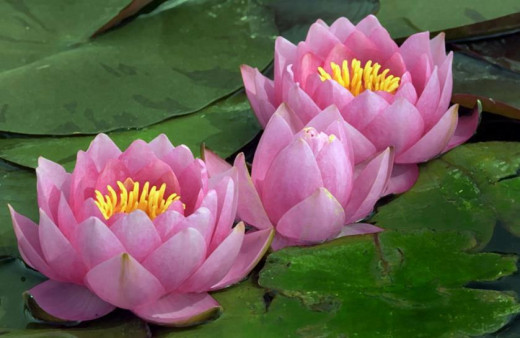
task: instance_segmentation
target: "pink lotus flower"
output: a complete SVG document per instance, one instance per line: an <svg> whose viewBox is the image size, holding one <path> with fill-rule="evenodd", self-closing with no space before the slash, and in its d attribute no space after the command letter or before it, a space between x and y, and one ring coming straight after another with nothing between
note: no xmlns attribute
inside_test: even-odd
<svg viewBox="0 0 520 338"><path fill-rule="evenodd" d="M27 264L50 278L28 291L40 307L52 316L69 321L81 321L94 319L109 313L116 307L130 310L146 321L164 325L181 326L199 323L219 312L221 306L206 292L223 288L243 279L266 251L272 239L272 229L245 233L243 222L233 227L237 205L237 169L231 168L225 176L208 179L205 163L194 157L186 146L173 147L165 135L161 135L148 144L141 140L134 141L124 153L104 134L96 137L86 152L78 151L76 167L70 175L59 165L40 157L36 172L40 219L39 226L10 208L20 253Z"/></svg>
<svg viewBox="0 0 520 338"><path fill-rule="evenodd" d="M274 250L291 245L305 245L314 244L342 236L376 232L382 230L369 224L350 224L367 216L385 188L390 175L393 161L393 151L388 149L354 167L354 156L366 159L374 150L369 147L370 143L354 128L344 121L336 107L332 106L326 109L305 125L294 112L283 103L270 120L260 140L253 160L251 177L246 167L243 154L237 155L234 165L238 173L240 200L238 206L238 215L241 220L260 229L268 229L274 225L277 232L272 246ZM204 155L210 176L220 177L230 170L228 164L206 149Z"/></svg>
<svg viewBox="0 0 520 338"><path fill-rule="evenodd" d="M470 116L458 116L458 105L448 107L452 91L452 53L446 54L443 32L430 41L428 31L412 35L399 47L380 24L375 16L370 15L355 26L346 18L340 18L330 26L319 20L310 27L306 40L296 46L282 37L277 38L275 46L274 81L263 76L258 70L244 65L241 69L247 95L258 119L264 128L278 105L285 101L296 113L305 124L331 104L335 104L346 121L356 128L372 142L378 152L392 145L395 150L395 166L393 171L390 192L401 192L410 188L416 180L418 173L417 163L426 161L462 143L474 134L479 118L477 110Z"/></svg>

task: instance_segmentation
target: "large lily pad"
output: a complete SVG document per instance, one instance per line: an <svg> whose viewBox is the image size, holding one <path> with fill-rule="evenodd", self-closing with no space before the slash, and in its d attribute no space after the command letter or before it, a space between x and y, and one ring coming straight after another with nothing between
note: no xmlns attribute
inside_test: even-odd
<svg viewBox="0 0 520 338"><path fill-rule="evenodd" d="M190 147L194 154L199 155L200 146L202 142L223 157L229 156L249 141L261 130L251 110L245 94L239 94L210 106L197 113L172 119L140 130L120 131L109 133L110 137L116 142L121 149L125 149L132 141L138 138L149 141L161 133L166 134L175 145L184 144ZM12 138L8 139L0 139L0 157L17 164L33 168L37 166L37 158L41 156L62 164L69 170L73 168L77 151L81 149L86 150L94 136L75 136L71 137Z"/></svg>
<svg viewBox="0 0 520 338"><path fill-rule="evenodd" d="M272 290L268 293L248 282L213 295L225 309L220 319L203 326L181 332L162 330L155 332L160 337L173 337L178 334L187 337L206 337L224 335L228 337L302 336L395 337L457 337L482 334L496 330L506 323L511 315L520 311L520 307L512 295L502 292L463 288L470 280L493 280L516 271L515 258L488 253L472 254L465 252L476 243L470 235L450 232L440 233L425 231L401 233L390 231L376 237L368 236L345 238L326 244L308 248L290 248L271 254L260 274L259 284Z"/></svg>
<svg viewBox="0 0 520 338"><path fill-rule="evenodd" d="M0 130L17 133L58 135L80 133L94 133L124 128L144 127L173 116L191 113L236 90L242 85L239 69L239 64L246 63L263 69L272 59L273 39L277 31L268 10L252 1L228 0L208 0L183 2L172 1L179 6L167 6L150 14L138 18L89 42L78 45L74 35L60 35L61 48L32 55L26 50L39 46L38 42L23 44L4 39L0 55L0 64L4 63L3 58L28 54L27 61L18 66L12 65L0 72ZM49 20L58 21L55 6L48 6L47 12L33 14L33 21L47 26ZM2 31L17 36L26 27L7 22L8 28L0 26ZM78 10L67 20L72 21L83 13ZM7 8L9 14L16 10Z"/></svg>
<svg viewBox="0 0 520 338"><path fill-rule="evenodd" d="M520 3L515 0L507 0L501 1L499 6L492 2L485 0L460 0L456 1L448 0L439 0L435 1L421 0L381 0L381 8L377 16L394 38L403 38L415 33L423 31L440 31L455 27L464 26L493 19L514 13L520 12Z"/></svg>
<svg viewBox="0 0 520 338"><path fill-rule="evenodd" d="M379 226L389 229L424 229L470 231L474 233L478 243L477 248L482 248L487 244L492 236L495 224L499 221L513 233L520 235L520 210L518 206L520 195L520 143L486 142L460 146L440 158L422 166L418 180L412 189L389 203L379 208L377 214L371 219Z"/></svg>

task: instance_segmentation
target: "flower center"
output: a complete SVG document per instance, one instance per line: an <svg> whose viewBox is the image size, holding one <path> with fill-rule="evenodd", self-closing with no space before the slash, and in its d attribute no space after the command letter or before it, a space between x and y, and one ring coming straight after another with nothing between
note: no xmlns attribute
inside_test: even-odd
<svg viewBox="0 0 520 338"><path fill-rule="evenodd" d="M99 190L95 190L96 198L95 202L105 219L109 219L113 215L118 212L129 213L138 209L145 211L151 219L166 211L173 202L179 200L180 196L175 193L171 194L165 200L164 195L166 188L166 183L162 184L158 190L156 186L150 187L149 182L145 182L141 191L139 182L134 182L131 178L127 178L124 183L120 181L116 182L119 190L118 194L112 186L107 185L108 195L103 195Z"/></svg>
<svg viewBox="0 0 520 338"><path fill-rule="evenodd" d="M372 61L368 61L362 68L361 63L358 59L353 59L349 68L349 62L344 60L341 67L337 64L331 61L331 74L326 71L321 67L317 67L322 81L330 80L334 80L347 89L355 96L356 96L366 90L381 91L385 91L393 94L399 86L400 78L392 75L388 75L390 69L386 69L380 73L381 67L380 63L374 63L372 66Z"/></svg>

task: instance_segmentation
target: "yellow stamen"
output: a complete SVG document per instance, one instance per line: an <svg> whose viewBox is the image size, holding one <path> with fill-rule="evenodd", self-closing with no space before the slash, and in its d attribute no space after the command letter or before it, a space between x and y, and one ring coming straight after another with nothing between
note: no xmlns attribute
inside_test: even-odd
<svg viewBox="0 0 520 338"><path fill-rule="evenodd" d="M388 75L390 69L386 69L380 73L381 67L380 63L373 63L370 59L362 68L360 60L354 59L350 63L346 60L343 61L341 67L337 64L333 62L330 63L331 72L329 73L321 67L318 67L319 74L322 81L330 80L334 80L347 89L355 96L356 96L366 90L381 91L385 91L393 94L399 88L400 78L392 75Z"/></svg>
<svg viewBox="0 0 520 338"><path fill-rule="evenodd" d="M139 182L135 182L129 178L124 182L118 181L116 183L119 190L119 195L113 187L109 185L107 187L108 194L104 195L98 190L95 191L96 200L95 202L105 219L108 219L115 214L120 212L129 213L138 209L145 211L151 219L153 219L167 210L170 205L175 201L180 200L180 196L175 193L171 194L165 201L164 196L166 188L165 182L158 188L155 186L150 187L149 181L145 183L140 191Z"/></svg>

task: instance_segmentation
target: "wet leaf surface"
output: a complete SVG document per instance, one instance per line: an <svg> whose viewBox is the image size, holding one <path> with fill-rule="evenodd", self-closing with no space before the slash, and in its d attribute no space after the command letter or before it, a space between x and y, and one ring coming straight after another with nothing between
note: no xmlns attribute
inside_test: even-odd
<svg viewBox="0 0 520 338"><path fill-rule="evenodd" d="M169 117L191 113L240 88L242 84L238 65L246 63L263 69L272 59L273 41L276 32L271 15L266 9L254 3L237 0L208 0L200 2L185 2L172 8L167 6L78 46L73 34L67 35L70 40L59 52L50 49L44 57L27 55L28 61L21 65L10 65L0 73L0 130L18 133L59 135L81 133L93 133L118 129L142 127L161 121ZM3 45L0 54L0 63L5 64L2 58L27 54L27 49L32 49L33 44L19 46L15 41L10 44ZM24 28L18 26L1 29L15 35Z"/></svg>
<svg viewBox="0 0 520 338"><path fill-rule="evenodd" d="M500 6L488 1L482 0L463 0L455 1L445 0L429 1L423 0L419 1L415 0L381 0L381 8L377 15L382 24L386 27L394 38L403 38L415 33L423 31L429 31L433 32L442 31L451 28L468 25L497 18L520 11L520 3L515 0L509 0L501 1Z"/></svg>
<svg viewBox="0 0 520 338"><path fill-rule="evenodd" d="M224 158L232 154L252 139L261 130L250 108L249 103L246 99L245 94L239 94L212 105L195 114L176 118L139 130L121 131L113 132L108 134L118 145L121 149L125 149L134 140L138 138L149 141L162 133L166 134L174 145L187 144L195 155L199 155L201 142ZM33 168L37 166L37 160L39 155L64 165L68 170L72 170L78 150L86 150L94 136L73 136L69 137L21 138L0 139L0 157L17 164Z"/></svg>
<svg viewBox="0 0 520 338"><path fill-rule="evenodd" d="M518 175L520 168L520 144L509 142L486 142L460 146L441 157L422 166L418 180L412 189L379 208L371 221L381 227L389 229L423 229L469 231L475 234L478 248L482 248L490 241L496 223L500 222L514 234L520 235L520 210L518 206L520 199L520 179Z"/></svg>
<svg viewBox="0 0 520 338"><path fill-rule="evenodd" d="M445 337L477 335L496 330L520 309L513 296L504 292L468 289L462 286L471 280L493 280L516 271L515 258L486 253L472 254L466 252L476 243L468 234L423 231L413 232L400 232L388 231L380 235L377 243L372 236L344 238L327 244L306 248L289 248L271 254L260 274L259 284L272 291L266 292L249 281L213 295L225 309L223 315L216 321L188 330L155 329L154 334L159 337L173 337L178 334L187 337L204 337L224 335L229 337L302 336L330 336L377 337L383 335L390 337Z"/></svg>

